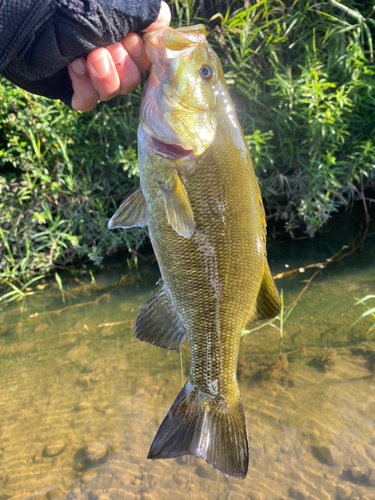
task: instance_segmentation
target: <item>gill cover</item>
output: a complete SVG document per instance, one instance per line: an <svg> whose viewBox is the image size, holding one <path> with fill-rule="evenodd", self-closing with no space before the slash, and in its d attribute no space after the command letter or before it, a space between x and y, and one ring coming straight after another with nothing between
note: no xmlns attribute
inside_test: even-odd
<svg viewBox="0 0 375 500"><path fill-rule="evenodd" d="M217 123L216 112L218 96L217 86L219 61L206 40L206 28L202 25L177 29L165 28L145 35L144 40L147 53L152 63L149 78L145 87L141 111L141 125L146 134L166 144L179 146L200 156L211 144L215 136Z"/></svg>

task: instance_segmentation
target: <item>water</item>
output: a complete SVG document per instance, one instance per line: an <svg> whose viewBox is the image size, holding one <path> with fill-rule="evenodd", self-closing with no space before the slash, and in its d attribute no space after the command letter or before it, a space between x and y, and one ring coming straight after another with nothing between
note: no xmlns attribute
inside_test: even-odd
<svg viewBox="0 0 375 500"><path fill-rule="evenodd" d="M62 276L65 293L65 305L56 283L52 279L42 293L4 307L0 312L0 499L136 500L199 499L237 500L322 499L375 499L375 387L374 372L375 330L369 330L373 322L369 317L350 328L355 319L366 309L362 306L354 307L355 299L375 292L375 229L373 224L363 248L320 271L302 296L285 324L284 356L277 365L280 332L268 325L243 337L239 361L239 383L247 419L250 447L249 473L244 481L224 477L197 458L148 461L146 457L155 433L182 385L180 352L168 352L135 340L132 331L137 312L150 295L158 278L156 266L141 266L138 271L128 272L124 262L111 260L100 272L94 270L95 284L88 273ZM313 240L269 243L269 257L273 274L324 261L346 244L353 248L359 229L358 219L344 214ZM285 306L295 300L317 267L277 279L278 288L283 289ZM186 343L181 350L184 380L189 372L189 351Z"/></svg>

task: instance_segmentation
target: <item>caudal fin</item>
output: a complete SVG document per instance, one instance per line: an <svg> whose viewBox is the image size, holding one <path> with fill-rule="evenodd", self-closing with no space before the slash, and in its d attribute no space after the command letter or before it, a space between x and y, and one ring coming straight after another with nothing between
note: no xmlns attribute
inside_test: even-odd
<svg viewBox="0 0 375 500"><path fill-rule="evenodd" d="M194 391L194 386L188 381L179 394L160 427L151 446L148 456L149 459L172 458L184 455L194 455L202 458L211 466L226 475L242 479L246 477L248 466L248 445L246 425L241 399L232 404L225 400L215 405L213 398L207 395Z"/></svg>

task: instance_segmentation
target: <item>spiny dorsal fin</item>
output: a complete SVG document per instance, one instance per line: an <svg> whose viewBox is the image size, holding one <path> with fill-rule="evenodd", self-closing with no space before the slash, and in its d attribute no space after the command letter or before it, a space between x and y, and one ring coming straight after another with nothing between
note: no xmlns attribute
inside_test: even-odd
<svg viewBox="0 0 375 500"><path fill-rule="evenodd" d="M113 215L108 224L108 229L121 228L129 228L137 226L140 227L147 225L146 203L142 191L139 187L135 192L131 193L124 201L114 215Z"/></svg>
<svg viewBox="0 0 375 500"><path fill-rule="evenodd" d="M165 28L163 34L163 42L166 48L172 50L177 51L182 50L191 46L195 44L193 42L181 34L177 31L171 28Z"/></svg>
<svg viewBox="0 0 375 500"><path fill-rule="evenodd" d="M267 262L266 261L264 276L261 284L256 303L247 323L274 318L280 311L280 307L281 307L279 294L273 279Z"/></svg>
<svg viewBox="0 0 375 500"><path fill-rule="evenodd" d="M186 332L180 320L175 311L168 292L161 279L158 283L159 287L154 291L150 299L142 308L137 318L134 331L135 335L138 339L166 349L177 349L183 342L186 336Z"/></svg>
<svg viewBox="0 0 375 500"><path fill-rule="evenodd" d="M161 182L161 187L169 223L178 234L186 238L190 238L194 232L194 217L188 196L184 186L177 172L173 172L171 178L166 182Z"/></svg>

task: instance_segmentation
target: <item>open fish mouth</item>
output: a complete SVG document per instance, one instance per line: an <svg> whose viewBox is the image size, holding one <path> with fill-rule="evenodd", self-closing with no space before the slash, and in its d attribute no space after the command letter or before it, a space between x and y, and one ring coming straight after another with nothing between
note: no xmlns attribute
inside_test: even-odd
<svg viewBox="0 0 375 500"><path fill-rule="evenodd" d="M168 144L163 142L159 140L154 137L151 137L153 144L154 144L156 153L167 158L174 159L181 159L186 157L190 155L190 154L194 154L193 150L187 150L180 146L175 144Z"/></svg>

